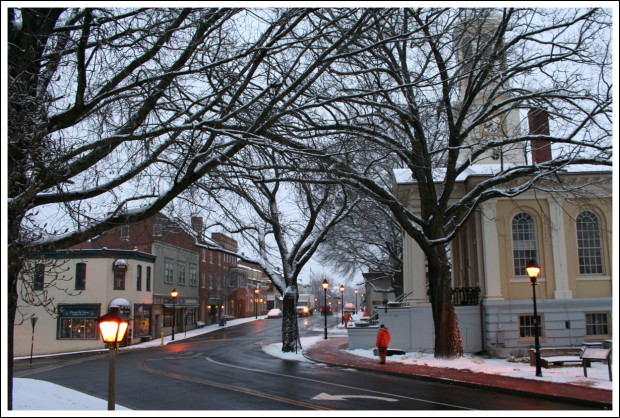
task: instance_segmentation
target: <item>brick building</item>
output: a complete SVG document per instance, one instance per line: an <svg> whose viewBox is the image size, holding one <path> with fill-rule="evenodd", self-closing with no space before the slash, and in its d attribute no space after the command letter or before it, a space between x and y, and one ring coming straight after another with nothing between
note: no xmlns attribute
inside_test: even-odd
<svg viewBox="0 0 620 418"><path fill-rule="evenodd" d="M199 296L198 287L199 265L199 256L195 235L160 213L150 218L133 224L117 227L73 248L88 249L110 249L133 250L151 254L156 257L153 269L153 293L152 304L143 306L144 313L151 318L149 333L153 338L172 333L173 317L175 321L175 332L194 328L199 317ZM170 294L173 288L179 292L175 302Z"/></svg>

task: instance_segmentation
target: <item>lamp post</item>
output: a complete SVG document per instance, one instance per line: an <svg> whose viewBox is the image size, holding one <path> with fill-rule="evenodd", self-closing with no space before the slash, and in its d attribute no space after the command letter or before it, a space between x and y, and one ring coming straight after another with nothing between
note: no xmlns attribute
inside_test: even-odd
<svg viewBox="0 0 620 418"><path fill-rule="evenodd" d="M345 287L344 289L344 285L342 285L340 286L341 296L341 312L342 324L344 324L344 292L343 294Z"/></svg>
<svg viewBox="0 0 620 418"><path fill-rule="evenodd" d="M326 341L327 337L327 293L328 283L326 279L324 279L323 283L322 281L322 286L324 290L324 309L323 307L324 313L324 338Z"/></svg>
<svg viewBox="0 0 620 418"><path fill-rule="evenodd" d="M355 289L354 291L356 299L355 306L355 313L357 314L358 307L357 309L358 300L357 297L358 293L358 289Z"/></svg>
<svg viewBox="0 0 620 418"><path fill-rule="evenodd" d="M255 304L256 318L257 320L258 314L258 297L259 289L257 288L254 290L255 294Z"/></svg>
<svg viewBox="0 0 620 418"><path fill-rule="evenodd" d="M109 352L109 369L108 392L108 410L115 410L115 363L116 351L118 344L124 337L129 325L129 318L120 314L118 307L111 307L109 313L98 318L97 321L103 341L108 344Z"/></svg>
<svg viewBox="0 0 620 418"><path fill-rule="evenodd" d="M175 315L176 309L176 299L178 295L178 292L174 287L170 294L173 300L173 312L172 325L172 329L171 340L174 341L175 339L175 325L176 319Z"/></svg>
<svg viewBox="0 0 620 418"><path fill-rule="evenodd" d="M541 364L540 350L539 331L539 318L537 312L536 292L535 289L537 284L537 278L541 270L534 260L530 260L526 266L526 270L530 278L533 291L534 324L535 350L536 376L542 377Z"/></svg>
<svg viewBox="0 0 620 418"><path fill-rule="evenodd" d="M32 365L33 349L34 342L35 328L36 322L37 324L38 317L37 317L33 315L30 319L31 320L32 332L31 347L30 362L30 366Z"/></svg>

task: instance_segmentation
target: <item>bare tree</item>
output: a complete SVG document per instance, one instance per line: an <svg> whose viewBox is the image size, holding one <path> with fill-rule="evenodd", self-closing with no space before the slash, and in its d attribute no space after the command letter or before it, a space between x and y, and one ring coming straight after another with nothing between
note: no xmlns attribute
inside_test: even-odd
<svg viewBox="0 0 620 418"><path fill-rule="evenodd" d="M334 271L345 276L352 277L361 272L366 271L378 272L386 276L392 277L392 286L396 295L401 295L403 291L403 281L402 238L400 225L393 218L389 208L366 196L362 196L347 218L330 230L319 249L319 260L332 267Z"/></svg>
<svg viewBox="0 0 620 418"><path fill-rule="evenodd" d="M386 9L351 47L359 51L334 64L322 84L324 92L304 114L305 127L289 133L284 140L299 148L316 137L324 138L318 147L315 141L314 151L332 164L330 169L344 181L389 207L404 233L412 237L423 250L428 262L428 275L435 332L435 356L448 358L462 355L462 345L450 289L450 259L447 245L481 203L500 196L511 197L535 187L570 164L597 164L611 166L612 149L611 20L610 10L592 9ZM397 195L379 181L382 167L379 159L369 162L363 157L370 148L376 154L395 156L416 191L417 208L411 206L411 196ZM551 133L530 134L519 128L527 109L544 107L552 119ZM501 166L470 190L459 190L457 180L475 164L486 162ZM534 164L527 155L536 139L546 141L553 146L554 160Z"/></svg>
<svg viewBox="0 0 620 418"><path fill-rule="evenodd" d="M17 282L25 254L70 247L112 227L144 219L160 211L196 181L232 157L250 142L257 141L282 117L300 106L306 92L337 56L361 23L327 42L325 33L352 10L335 15L312 9L60 9L9 9L8 68L9 163L8 168L8 250L9 395L12 391L13 326L16 308Z"/></svg>
<svg viewBox="0 0 620 418"><path fill-rule="evenodd" d="M214 173L216 185L210 182L205 185L204 190L209 196L209 200L217 201L226 215L228 232L241 234L252 249L256 259L283 297L282 352L297 352L300 346L296 309L299 294L297 280L301 271L315 253L329 231L345 218L358 201L322 169L322 177L317 170L307 170L312 162L305 162L293 153L282 153L268 148L246 147L235 159Z"/></svg>

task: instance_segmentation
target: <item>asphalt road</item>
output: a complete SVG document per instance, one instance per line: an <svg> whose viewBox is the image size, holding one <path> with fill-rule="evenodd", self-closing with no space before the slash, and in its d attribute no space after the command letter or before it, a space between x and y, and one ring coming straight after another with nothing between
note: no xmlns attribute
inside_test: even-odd
<svg viewBox="0 0 620 418"><path fill-rule="evenodd" d="M281 319L266 319L234 326L164 346L118 352L116 363L116 403L135 410L217 410L221 411L316 410L549 410L588 409L583 406L448 384L329 366L309 362L287 361L263 353L262 345L281 341ZM15 362L15 377L26 377L51 381L107 400L108 355L104 352L100 354L87 354L41 359L36 359L30 368L28 359ZM323 335L323 317L313 316L299 319L302 336ZM330 316L328 320L335 323L335 318Z"/></svg>

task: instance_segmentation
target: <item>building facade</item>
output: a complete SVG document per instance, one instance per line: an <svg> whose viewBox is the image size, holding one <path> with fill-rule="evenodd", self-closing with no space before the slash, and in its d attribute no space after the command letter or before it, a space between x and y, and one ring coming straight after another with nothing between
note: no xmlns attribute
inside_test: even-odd
<svg viewBox="0 0 620 418"><path fill-rule="evenodd" d="M131 318L130 326L124 344L131 344L142 341L141 337L146 336L150 327L150 310L153 304L152 275L154 269L155 255L139 251L97 249L99 250L68 250L34 255L28 259L24 275L19 284L18 315L14 329L14 348L16 357L35 355L105 348L97 326L97 318L107 313L112 306L119 307L120 311Z"/></svg>
<svg viewBox="0 0 620 418"><path fill-rule="evenodd" d="M196 232L185 228L180 224L161 214L158 214L142 221L113 228L87 242L78 245L73 248L106 249L113 248L118 249L140 251L151 254L155 257L152 273L152 305L145 306L145 316L149 317L149 335L154 338L172 334L172 324L174 319L174 330L177 332L195 328L198 320L200 307L198 282L199 274L199 252L197 246ZM173 289L179 293L175 300L171 295Z"/></svg>
<svg viewBox="0 0 620 418"><path fill-rule="evenodd" d="M612 338L612 169L598 166L570 166L559 171L554 178L516 196L491 199L481 204L450 244L453 301L457 312L464 350L469 352L492 351L505 355L517 350L526 350L534 341L533 289L524 267L533 259L541 266L536 293L542 346L576 346L590 342L600 342ZM407 332L406 346L413 349L432 349L434 338L428 291L425 255L415 241L403 233L404 292L410 313L398 313ZM480 184L511 166L543 163L552 159L551 143L537 139L530 141L519 141L500 149L493 146L475 159L464 150L459 153L459 162L471 163L458 179L450 199L460 199ZM506 111L469 134L465 145L483 144L496 139L520 136L522 114L515 108ZM421 203L410 173L406 170L394 170L394 190L413 213L420 213ZM489 39L497 28L497 18L491 14L483 20L463 21L462 33L477 29L480 45L487 45L480 40ZM530 136L550 136L548 115L542 108L533 107L527 114ZM488 105L488 91L482 91L475 100L473 115L476 109ZM467 36L456 36L466 42L459 50L459 56L466 68L468 60ZM469 78L465 78L459 86L462 98ZM488 82L488 89L498 88L497 82ZM522 180L514 180L509 186L517 188ZM500 56L497 63L499 69L503 63ZM496 101L503 101L509 97L498 97Z"/></svg>
<svg viewBox="0 0 620 418"><path fill-rule="evenodd" d="M221 233L213 233L209 242L199 243L200 259L200 286L199 290L201 310L201 320L207 324L215 324L224 316L237 316L235 311L227 308L227 300L229 296L236 288L236 283L233 279L237 265L237 257L233 254L238 252L237 241ZM224 251L216 251L216 247L221 247Z"/></svg>
<svg viewBox="0 0 620 418"><path fill-rule="evenodd" d="M586 171L586 167L574 167L575 171L562 174L564 182L591 189L592 198L577 201L567 196L530 191L515 198L495 199L484 203L451 243L453 300L456 306L465 350L471 352L491 350L504 354L520 349L526 349L534 342L532 288L524 267L531 258L542 266L536 290L538 312L541 317L541 346L578 346L585 342L603 341L612 338L612 205L610 172ZM404 294L412 294L407 300L409 307L429 309L424 253L412 239L404 235ZM463 181L472 187L482 179L474 176ZM432 321L427 311L426 316L431 326L425 330L432 335ZM432 344L433 338L428 338L423 345ZM425 321L412 321L419 326ZM408 186L400 183L399 188Z"/></svg>

